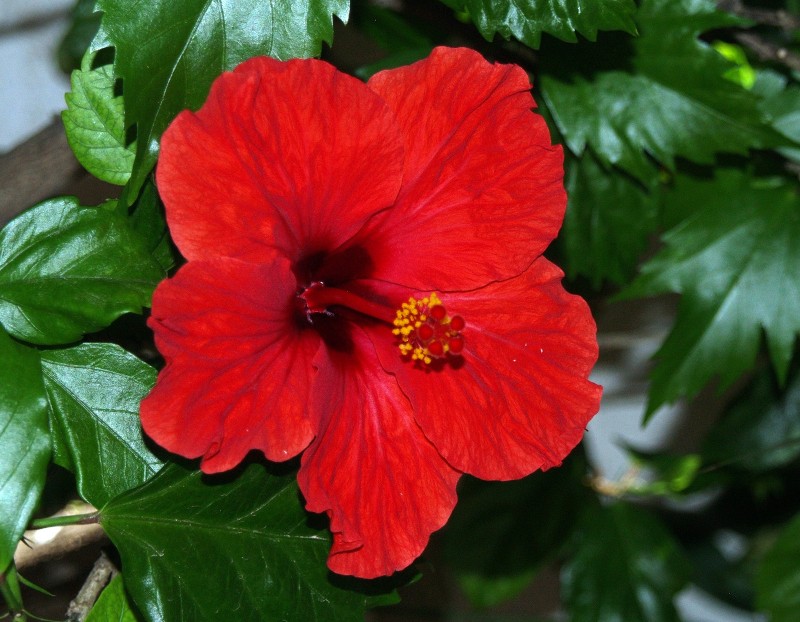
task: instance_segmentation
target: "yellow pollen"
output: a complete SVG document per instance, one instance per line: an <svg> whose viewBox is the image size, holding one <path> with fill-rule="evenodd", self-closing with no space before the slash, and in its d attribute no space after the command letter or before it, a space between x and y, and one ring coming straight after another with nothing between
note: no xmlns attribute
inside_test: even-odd
<svg viewBox="0 0 800 622"><path fill-rule="evenodd" d="M461 353L464 341L461 332L464 326L463 318L457 316L451 326L452 317L448 316L443 304L436 293L432 293L420 299L411 297L396 312L392 334L400 339L398 346L402 356L422 365L429 365L435 360L444 358L452 351L453 356Z"/></svg>

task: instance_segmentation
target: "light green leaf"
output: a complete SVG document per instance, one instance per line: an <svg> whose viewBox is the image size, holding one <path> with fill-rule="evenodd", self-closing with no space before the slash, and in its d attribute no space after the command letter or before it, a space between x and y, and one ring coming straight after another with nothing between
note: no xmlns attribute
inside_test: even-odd
<svg viewBox="0 0 800 622"><path fill-rule="evenodd" d="M633 274L640 258L658 224L660 198L652 182L649 190L618 169L603 167L588 148L579 159L571 158L567 160L566 184L568 197L568 205L561 237L566 252L567 272L572 279L579 274L590 279L597 288L605 281L621 284L626 283Z"/></svg>
<svg viewBox="0 0 800 622"><path fill-rule="evenodd" d="M79 162L93 175L112 184L124 185L129 179L134 159L135 145L127 145L124 115L124 104L121 95L115 95L116 79L112 65L104 65L93 69L92 64L95 54L87 51L79 70L73 71L71 79L72 91L66 95L67 109L61 113L68 141Z"/></svg>
<svg viewBox="0 0 800 622"><path fill-rule="evenodd" d="M155 383L156 370L115 344L101 343L88 343L71 348L42 351L42 365L45 385L52 412L51 421L54 462L75 472L79 493L88 502L101 508L112 498L145 482L161 468L162 462L152 454L144 442L139 417L139 404Z"/></svg>
<svg viewBox="0 0 800 622"><path fill-rule="evenodd" d="M384 596L375 600L358 592L339 588L330 581L347 582L345 577L330 577L325 563L330 543L328 533L308 527L308 516L302 508L293 472L286 476L270 475L262 464L253 464L238 473L214 478L172 464L143 486L115 499L102 510L101 523L121 553L126 585L135 603L148 620L190 620L197 622L231 619L244 620L299 620L311 622L353 622L363 620L365 606L386 602Z"/></svg>
<svg viewBox="0 0 800 622"><path fill-rule="evenodd" d="M575 544L575 552L562 569L562 598L566 604L571 622L620 621L677 622L678 618L672 600L688 579L690 567L661 523L644 511L626 503L617 503L609 506L598 506L584 514Z"/></svg>
<svg viewBox="0 0 800 622"><path fill-rule="evenodd" d="M13 340L6 332L0 329L0 573L6 569L13 558L14 551L38 503L44 483L50 455L50 447L47 426L47 406L41 374L41 367L38 352Z"/></svg>
<svg viewBox="0 0 800 622"><path fill-rule="evenodd" d="M24 212L0 231L0 322L14 337L39 344L60 344L75 341L84 334L101 329L125 312L138 312L149 304L152 291L164 275L163 270L131 229L126 216L110 202L98 207L82 207L73 196L47 200Z"/></svg>
<svg viewBox="0 0 800 622"><path fill-rule="evenodd" d="M785 527L771 548L764 557L758 569L756 577L756 603L758 608L769 614L770 622L796 622L798 611L800 611L800 543L800 515L796 515L792 521Z"/></svg>
<svg viewBox="0 0 800 622"><path fill-rule="evenodd" d="M138 618L131 608L124 587L123 579L121 575L116 575L103 590L86 618L85 622L137 622Z"/></svg>
<svg viewBox="0 0 800 622"><path fill-rule="evenodd" d="M115 48L115 74L122 78L127 127L136 123L137 148L132 177L122 202L131 205L156 160L159 137L177 113L186 108L197 109L203 103L214 78L254 55L267 55L282 59L313 56L320 53L322 42L332 43L334 15L346 22L349 11L349 0L239 0L232 2L217 0L143 0L134 3L127 0L98 0L98 6L104 13L102 23L103 35Z"/></svg>
<svg viewBox="0 0 800 622"><path fill-rule="evenodd" d="M674 191L668 195L666 209L686 210L686 205L700 208L664 235L665 248L643 267L641 275L626 293L629 297L674 292L683 294L676 323L656 356L658 363L653 373L648 408L650 414L660 405L686 395L693 395L713 377L718 376L722 387L727 387L753 364L764 332L771 359L780 380L784 382L800 326L800 284L797 277L800 260L800 202L795 184L778 181L768 184L752 179L743 172L723 169L712 180L678 176Z"/></svg>
<svg viewBox="0 0 800 622"><path fill-rule="evenodd" d="M571 151L580 156L589 145L604 163L617 165L643 180L653 177L653 159L672 170L676 155L701 163L711 163L718 152L747 154L748 150L785 144L785 140L766 123L757 95L726 79L724 75L733 65L697 36L708 30L740 25L740 19L718 11L714 0L644 0L636 17L641 36L637 38L608 37L596 45L584 44L577 46L555 45L543 48L540 87L556 122Z"/></svg>
<svg viewBox="0 0 800 622"><path fill-rule="evenodd" d="M497 32L506 40L513 36L533 48L539 48L542 33L546 32L565 41L572 42L577 41L576 32L592 41L596 40L598 30L621 30L636 33L633 17L637 9L633 0L442 0L445 4L469 17L487 40L491 41Z"/></svg>

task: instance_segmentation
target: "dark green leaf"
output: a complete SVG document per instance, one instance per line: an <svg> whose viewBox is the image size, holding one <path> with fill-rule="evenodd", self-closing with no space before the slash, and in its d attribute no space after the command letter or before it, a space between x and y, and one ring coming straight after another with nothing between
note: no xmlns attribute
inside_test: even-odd
<svg viewBox="0 0 800 622"><path fill-rule="evenodd" d="M85 622L137 622L138 619L128 602L128 598L124 588L123 579L121 575L117 575L111 581L103 590L99 597L86 618Z"/></svg>
<svg viewBox="0 0 800 622"><path fill-rule="evenodd" d="M138 414L140 401L154 385L156 374L155 370L113 343L81 344L72 348L51 350L42 352L42 365L45 384L52 411L51 423L54 462L75 472L80 495L89 503L101 507L114 497L141 484L154 475L162 466L161 461L153 455L144 443Z"/></svg>
<svg viewBox="0 0 800 622"><path fill-rule="evenodd" d="M475 24L484 37L491 41L497 32L506 40L513 36L531 47L538 48L544 31L566 41L573 42L577 40L576 31L594 42L599 30L622 30L632 33L636 32L633 17L637 9L633 0L441 0L447 5L454 9L465 13Z"/></svg>
<svg viewBox="0 0 800 622"><path fill-rule="evenodd" d="M582 483L585 473L585 458L576 451L562 467L535 473L523 479L509 482L486 482L470 478L463 480L459 487L459 502L445 531L447 558L467 596L477 607L491 607L514 596L527 585L543 565L555 555L568 537L584 504L591 495ZM548 507L546 514L531 510L538 507Z"/></svg>
<svg viewBox="0 0 800 622"><path fill-rule="evenodd" d="M112 65L91 68L95 53L87 52L83 59L80 69L72 72L71 81L72 91L66 95L67 110L61 113L68 141L79 162L93 175L112 184L124 185L130 177L134 159L135 145L127 145L124 116L124 104L121 96L114 93L116 79Z"/></svg>
<svg viewBox="0 0 800 622"><path fill-rule="evenodd" d="M294 475L282 476L270 475L262 464L252 464L235 477L209 478L175 465L166 466L157 476L138 489L111 501L102 511L101 522L121 554L126 585L137 606L149 620L190 620L197 622L226 619L253 620L354 621L363 619L365 605L386 602L381 598L374 600L357 592L336 587L329 578L325 562L330 542L327 532L308 527L308 516L302 508Z"/></svg>
<svg viewBox="0 0 800 622"><path fill-rule="evenodd" d="M16 342L0 328L0 573L6 568L13 558L14 551L38 502L43 487L50 454L50 447L47 428L47 404L42 379L39 355L37 351Z"/></svg>
<svg viewBox="0 0 800 622"><path fill-rule="evenodd" d="M568 158L566 181L569 200L561 236L566 253L568 274L573 279L577 274L589 278L594 286L599 287L605 280L620 284L628 282L658 223L659 197L652 187L650 192L618 169L602 167L588 148L580 159Z"/></svg>
<svg viewBox="0 0 800 622"><path fill-rule="evenodd" d="M763 558L756 576L756 600L758 609L768 612L771 622L796 622L798 611L800 611L800 543L800 515L797 515L784 529L772 547Z"/></svg>
<svg viewBox="0 0 800 622"><path fill-rule="evenodd" d="M718 424L712 428L704 443L703 454L705 461L710 464L721 463L756 472L762 472L788 464L800 456L800 376L796 375L785 389L779 388L771 369L765 369L758 374Z"/></svg>
<svg viewBox="0 0 800 622"><path fill-rule="evenodd" d="M644 511L628 504L617 503L609 506L597 506L584 514L576 543L576 552L565 565L562 572L562 597L567 607L572 622L626 622L630 621L665 622L679 620L673 605L673 598L686 582L689 574L689 567L676 545L661 523Z"/></svg>
<svg viewBox="0 0 800 622"><path fill-rule="evenodd" d="M353 19L354 25L372 39L387 52L392 53L417 49L431 49L434 44L433 37L417 25L413 24L397 13L381 6L370 3L362 3L354 10Z"/></svg>
<svg viewBox="0 0 800 622"><path fill-rule="evenodd" d="M78 0L72 9L70 26L59 46L58 50L59 64L62 71L68 73L80 67L81 61L92 40L97 32L100 22L100 13L95 13L95 0Z"/></svg>
<svg viewBox="0 0 800 622"><path fill-rule="evenodd" d="M104 328L122 313L139 311L149 304L152 290L165 273L131 230L126 217L111 202L99 207L83 207L71 196L46 201L21 214L0 231L0 323L15 337L39 344L59 344L78 340L83 334Z"/></svg>
<svg viewBox="0 0 800 622"><path fill-rule="evenodd" d="M357 68L355 74L365 81L379 71L407 65L427 57L433 48L437 33L430 31L430 24L420 24L412 23L391 10L373 4L363 3L355 10L353 16L354 26L371 38L389 54L379 60Z"/></svg>
<svg viewBox="0 0 800 622"><path fill-rule="evenodd" d="M764 97L761 107L768 118L773 128L792 141L794 146L778 149L786 157L800 162L800 87L794 84L789 86L786 79L780 74L764 71L759 74L755 87Z"/></svg>
<svg viewBox="0 0 800 622"><path fill-rule="evenodd" d="M678 176L674 190L667 198L667 211L672 203L702 207L664 235L665 248L643 267L641 275L626 293L631 296L676 292L683 294L676 323L657 355L658 363L653 373L648 412L683 395L693 395L717 374L724 388L753 364L764 332L770 355L780 381L784 382L800 325L800 288L796 279L800 258L800 203L795 185L776 180L771 183L750 179L744 172L722 169L713 180Z"/></svg>
<svg viewBox="0 0 800 622"><path fill-rule="evenodd" d="M98 0L98 6L104 13L102 24L105 38L116 47L115 71L123 80L127 125L137 124L137 154L125 204L131 204L156 160L158 138L177 113L186 108L197 109L204 101L211 83L219 74L256 55L268 55L278 58L307 57L319 54L322 41L331 43L333 34L332 14L346 22L349 10L348 0L240 0L226 3L219 0L144 0L133 3L128 0Z"/></svg>
<svg viewBox="0 0 800 622"><path fill-rule="evenodd" d="M166 271L173 267L175 263L175 258L166 223L163 206L160 201L155 187L152 183L146 183L137 201L131 217L131 225L134 231L143 241L161 267Z"/></svg>
<svg viewBox="0 0 800 622"><path fill-rule="evenodd" d="M675 156L682 156L696 162L710 163L718 152L748 153L748 149L781 145L784 139L766 125L757 95L722 77L732 64L708 45L697 38L703 31L741 24L738 19L718 11L713 0L644 0L636 17L641 34L638 38L608 37L598 44L547 46L542 55L543 71L540 81L543 94L570 149L580 156L588 144L604 163L618 165L644 181L653 176L652 158L669 168L673 168Z"/></svg>

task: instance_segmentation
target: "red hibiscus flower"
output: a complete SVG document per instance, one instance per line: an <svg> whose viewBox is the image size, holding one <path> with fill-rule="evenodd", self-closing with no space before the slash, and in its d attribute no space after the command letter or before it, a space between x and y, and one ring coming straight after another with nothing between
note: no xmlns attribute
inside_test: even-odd
<svg viewBox="0 0 800 622"><path fill-rule="evenodd" d="M456 501L456 483L463 472L487 479L513 479L560 464L598 408L601 389L586 379L597 356L595 326L585 302L562 289L560 270L540 255L559 230L565 208L561 148L552 145L544 121L535 113L527 74L516 66L490 64L471 50L438 48L427 59L407 67L381 72L365 84L320 61L254 58L218 78L199 112L182 112L164 134L156 177L173 237L188 263L155 290L150 324L167 363L141 409L144 429L156 442L179 455L202 458L201 469L209 474L233 468L253 449L278 462L303 453L298 478L308 511L328 513L334 538L328 565L335 572L373 578L406 567L423 551L431 533L446 522Z"/></svg>

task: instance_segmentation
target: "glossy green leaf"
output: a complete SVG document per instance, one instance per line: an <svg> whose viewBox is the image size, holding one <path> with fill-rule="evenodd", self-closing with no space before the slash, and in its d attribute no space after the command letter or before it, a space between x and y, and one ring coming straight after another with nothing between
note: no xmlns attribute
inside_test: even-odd
<svg viewBox="0 0 800 622"><path fill-rule="evenodd" d="M161 468L162 462L153 455L144 442L139 417L139 403L155 384L156 370L115 344L101 343L88 343L71 348L42 351L42 365L45 385L52 410L51 423L54 462L75 472L79 493L89 503L101 508L112 498L145 482Z"/></svg>
<svg viewBox="0 0 800 622"><path fill-rule="evenodd" d="M85 620L85 622L138 622L139 618L135 614L130 605L124 586L122 575L116 575L103 590Z"/></svg>
<svg viewBox="0 0 800 622"><path fill-rule="evenodd" d="M41 367L38 352L13 340L6 332L0 329L0 573L6 568L13 558L14 551L35 509L42 491L50 455L50 446L47 425L47 403L42 382Z"/></svg>
<svg viewBox="0 0 800 622"><path fill-rule="evenodd" d="M124 203L131 204L156 160L158 138L177 113L186 108L197 109L204 101L211 83L219 74L256 55L267 55L282 59L313 56L320 53L322 42L332 43L334 15L346 22L349 11L349 0L239 0L235 2L184 0L144 0L133 3L128 0L98 0L98 8L104 12L102 26L105 38L116 47L115 73L123 79L127 126L136 124L137 150L132 177Z"/></svg>
<svg viewBox="0 0 800 622"><path fill-rule="evenodd" d="M61 113L68 141L78 161L93 175L112 184L124 185L129 179L134 159L135 145L127 145L122 95L115 95L115 77L113 67L109 65L91 68L95 53L88 52L84 57L80 69L72 72L71 81L72 91L66 95L67 110Z"/></svg>
<svg viewBox="0 0 800 622"><path fill-rule="evenodd" d="M800 515L797 515L783 530L763 559L758 569L756 579L756 601L758 609L768 612L770 622L796 622L800 604L800 536Z"/></svg>
<svg viewBox="0 0 800 622"><path fill-rule="evenodd" d="M674 597L687 581L690 567L661 523L646 512L629 504L616 503L608 506L597 506L584 514L575 544L575 552L562 569L562 598L567 608L571 622L626 621L668 622L679 620L673 604Z"/></svg>
<svg viewBox="0 0 800 622"><path fill-rule="evenodd" d="M167 226L163 207L153 183L149 182L145 184L131 214L131 225L134 231L143 241L161 267L166 271L172 268L176 261Z"/></svg>
<svg viewBox="0 0 800 622"><path fill-rule="evenodd" d="M130 228L126 217L110 202L98 207L82 207L72 196L45 201L23 213L8 224L0 233L0 323L15 337L39 344L60 344L75 341L86 333L101 329L125 312L138 312L149 303L153 288L165 276L162 269Z"/></svg>
<svg viewBox="0 0 800 622"><path fill-rule="evenodd" d="M644 181L653 176L653 159L672 169L677 155L696 162L711 163L718 152L747 153L749 149L780 145L784 139L767 125L756 95L723 77L732 64L697 36L708 30L740 25L736 17L717 11L714 0L644 0L636 17L641 36L637 38L605 37L597 44L545 46L542 53L543 71L539 85L556 122L571 151L580 156L589 145L604 163L618 165Z"/></svg>
<svg viewBox="0 0 800 622"><path fill-rule="evenodd" d="M463 480L459 487L459 501L445 531L447 560L455 572L460 585L475 606L490 607L510 598L526 587L542 566L556 554L571 532L583 506L592 495L582 484L585 473L585 458L576 453L561 467L533 474L521 480L505 482L486 482L470 478ZM548 512L540 513L530 509L545 506Z"/></svg>
<svg viewBox="0 0 800 622"><path fill-rule="evenodd" d="M704 441L703 454L705 461L710 464L729 464L734 468L757 472L762 472L789 464L800 456L800 376L796 375L785 388L780 388L771 369L763 369L750 383L718 424L713 427Z"/></svg>
<svg viewBox="0 0 800 622"><path fill-rule="evenodd" d="M605 281L621 284L628 282L636 268L640 257L650 242L650 238L658 224L660 198L652 184L650 191L618 169L603 167L588 148L580 159L568 158L565 183L567 188L568 204L561 237L565 251L567 272L571 279L578 275L589 278L594 286L598 287Z"/></svg>
<svg viewBox="0 0 800 622"><path fill-rule="evenodd" d="M463 13L471 19L485 38L491 41L497 32L506 40L512 36L532 47L538 49L543 31L568 42L577 41L576 32L594 42L599 30L622 30L632 33L636 31L633 16L637 10L633 0L441 0L448 6Z"/></svg>
<svg viewBox="0 0 800 622"><path fill-rule="evenodd" d="M724 388L753 364L764 333L772 362L782 383L785 379L800 326L800 285L796 279L800 262L800 202L795 184L778 181L771 183L760 182L736 170L720 170L714 179L699 179L679 175L674 191L668 195L666 210L672 201L683 211L688 203L698 210L664 235L665 248L643 267L641 275L626 293L631 296L677 292L682 294L678 316L671 332L656 355L658 363L653 372L648 408L650 414L660 405L685 395L693 395L713 377L718 376Z"/></svg>
<svg viewBox="0 0 800 622"><path fill-rule="evenodd" d="M253 464L238 473L212 478L171 464L143 486L111 501L102 511L101 522L121 554L126 583L133 600L148 620L190 620L198 622L235 618L245 620L362 621L365 606L385 602L383 597L375 601L361 593L337 587L332 581L345 581L340 577L330 577L325 562L330 544L328 533L311 528L301 503L294 475L280 476L269 474L263 464Z"/></svg>

